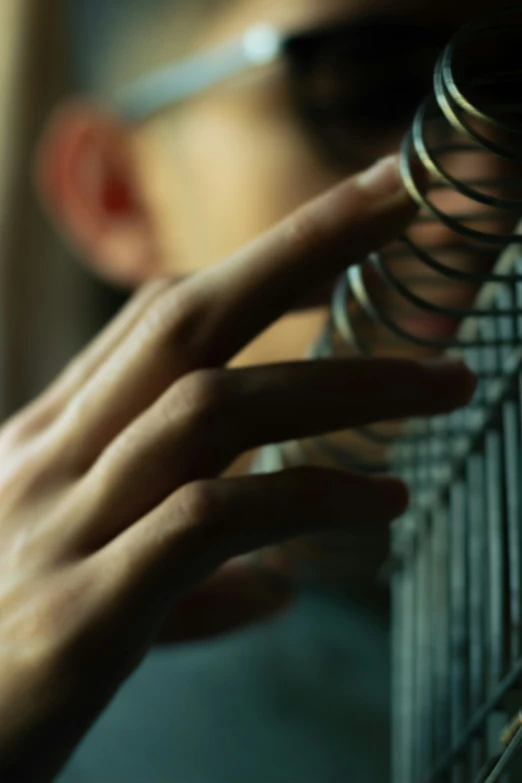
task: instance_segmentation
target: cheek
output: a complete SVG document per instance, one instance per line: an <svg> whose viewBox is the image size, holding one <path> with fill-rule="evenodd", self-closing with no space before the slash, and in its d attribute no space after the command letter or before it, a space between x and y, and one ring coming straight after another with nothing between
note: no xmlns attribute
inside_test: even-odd
<svg viewBox="0 0 522 783"><path fill-rule="evenodd" d="M204 222L199 228L205 232L205 259L202 263L208 264L234 251L267 229L303 203L334 184L340 178L326 168L313 152L307 140L288 110L252 111L225 106L213 112L209 111L185 125L181 140L182 158L187 186Z"/></svg>

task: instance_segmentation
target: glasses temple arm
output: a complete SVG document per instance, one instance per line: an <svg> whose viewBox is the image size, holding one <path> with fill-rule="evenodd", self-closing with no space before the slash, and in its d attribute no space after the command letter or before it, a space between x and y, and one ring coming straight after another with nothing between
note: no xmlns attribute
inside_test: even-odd
<svg viewBox="0 0 522 783"><path fill-rule="evenodd" d="M277 29L269 25L263 24L251 28L240 38L212 50L158 70L122 88L114 94L111 102L125 119L132 121L142 120L168 106L190 97L224 81L230 77L248 68L264 65L274 61L279 57L283 46L283 36Z"/></svg>

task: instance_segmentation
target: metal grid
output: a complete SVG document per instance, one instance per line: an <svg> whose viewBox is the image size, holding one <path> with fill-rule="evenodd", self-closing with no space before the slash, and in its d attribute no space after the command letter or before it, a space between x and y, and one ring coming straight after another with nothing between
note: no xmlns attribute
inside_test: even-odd
<svg viewBox="0 0 522 783"><path fill-rule="evenodd" d="M401 165L404 184L422 209L415 224L399 242L369 257L342 277L334 295L329 325L311 353L317 358L343 354L427 356L444 352L464 359L479 377L476 397L466 410L401 427L399 436L376 426L359 431L374 447L374 459L362 461L355 451L339 453L328 439L314 439L343 466L373 471L391 470L407 479L412 497L410 512L393 528L393 783L490 783L522 779L515 771L518 747L522 745L522 721L517 716L509 732L501 733L522 706L522 70L516 56L522 40L522 4L516 3L465 25L442 52L434 73L434 91L420 107L402 148ZM422 314L432 316L431 331L422 327Z"/></svg>
<svg viewBox="0 0 522 783"><path fill-rule="evenodd" d="M443 352L462 358L478 374L478 388L472 404L462 411L406 425L365 427L356 433L371 447L363 451L346 440L341 447L330 437L282 444L265 453L268 470L308 462L310 454L326 456L339 466L377 472L387 471L404 476L412 491L409 512L392 530L393 656L393 783L490 783L522 780L522 768L516 771L518 750L522 745L522 515L522 70L518 55L522 38L522 3L514 3L464 26L443 51L435 69L433 92L421 106L402 146L401 167L404 184L421 209L418 218L402 239L346 271L335 290L328 326L310 352L310 358L360 354L382 356L434 356Z"/></svg>
<svg viewBox="0 0 522 783"><path fill-rule="evenodd" d="M477 345L460 350L464 359L479 374L479 385L473 403L463 412L412 425L409 436L396 446L395 466L410 484L414 501L408 515L395 525L393 539L396 568L393 579L394 605L394 716L394 780L403 783L422 781L472 781L486 779L480 770L503 751L499 732L522 704L522 656L522 525L522 247L514 246L503 255L497 270L512 271L518 278L510 285L486 285L479 299L480 307L489 306L492 316L467 318L460 335ZM522 737L519 731L508 757Z"/></svg>
<svg viewBox="0 0 522 783"><path fill-rule="evenodd" d="M435 219L465 240L470 265L465 265L467 279L480 291L470 306L451 313L463 315L456 335L437 343L448 353L460 357L478 374L478 387L473 402L466 410L411 425L391 450L393 470L407 479L412 491L411 511L393 527L394 574L393 579L393 738L395 783L471 783L521 780L516 758L522 739L518 710L522 707L522 297L521 189L522 73L511 58L516 42L522 39L522 9L519 3L465 27L448 46L436 68L434 98L450 129L450 143L459 156L493 155L495 163L487 180L454 179L426 141L430 100L419 112L403 150L403 174L410 191ZM430 198L412 183L411 153L422 161L432 178L430 187L451 187L482 207L465 215L430 209ZM483 247L496 247L497 262L476 275ZM416 257L429 264L438 254L421 247ZM469 68L459 68L459 50L466 59L474 50L476 59ZM455 267L443 265L438 270L456 284ZM490 57L479 62L484 55L474 42L481 41ZM417 340L413 334L411 343L435 346L435 341ZM516 714L511 730L502 732Z"/></svg>

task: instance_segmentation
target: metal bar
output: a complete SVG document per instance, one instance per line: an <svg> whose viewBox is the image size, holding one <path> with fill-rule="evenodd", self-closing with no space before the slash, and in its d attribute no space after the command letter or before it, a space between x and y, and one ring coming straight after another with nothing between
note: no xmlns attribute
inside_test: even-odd
<svg viewBox="0 0 522 783"><path fill-rule="evenodd" d="M450 701L449 675L450 667L449 629L450 625L449 614L449 575L447 566L449 558L449 520L447 509L441 507L433 511L433 526L434 544L432 554L434 565L433 598L434 604L433 639L434 648L433 661L434 701L434 747L437 758L441 756L451 746L449 705Z"/></svg>
<svg viewBox="0 0 522 783"><path fill-rule="evenodd" d="M498 783L501 778L522 748L522 727L519 729L510 743L495 765L493 769L483 783Z"/></svg>
<svg viewBox="0 0 522 783"><path fill-rule="evenodd" d="M513 664L520 656L521 652L521 548L520 521L521 517L520 486L522 475L520 468L520 448L519 415L518 404L513 400L507 400L502 407L502 418L504 441L504 476L506 496L507 545L509 578L509 665Z"/></svg>
<svg viewBox="0 0 522 783"><path fill-rule="evenodd" d="M431 576L430 565L431 543L431 529L429 517L426 513L419 522L418 530L419 538L417 558L418 576L417 633L417 652L418 656L417 679L419 690L418 711L421 734L419 745L419 754L420 774L424 775L430 768L433 762L432 757L432 706L431 679L430 675L432 664L431 629L432 625L431 608Z"/></svg>
<svg viewBox="0 0 522 783"><path fill-rule="evenodd" d="M481 708L474 715L468 725L450 751L444 755L425 779L425 783L436 783L451 767L454 761L462 755L472 738L482 734L487 718L498 706L506 694L520 683L522 679L522 658L513 667L511 671L504 677Z"/></svg>
<svg viewBox="0 0 522 783"><path fill-rule="evenodd" d="M487 518L489 590L488 602L487 641L488 658L487 665L487 686L488 692L492 692L502 677L504 636L503 617L503 586L504 570L503 553L504 539L502 519L501 494L501 451L499 433L491 430L487 432L485 442L486 484Z"/></svg>
<svg viewBox="0 0 522 783"><path fill-rule="evenodd" d="M408 751L404 742L403 719L403 702L405 687L403 672L403 639L405 622L404 587L405 564L403 558L402 536L403 532L403 520L397 520L391 527L391 552L394 565L391 583L392 604L394 621L391 626L392 642L392 710L391 735L392 761L392 783L399 783L405 779L404 768L404 760Z"/></svg>
<svg viewBox="0 0 522 783"><path fill-rule="evenodd" d="M413 751L415 747L416 731L414 710L415 686L415 664L414 651L415 629L414 540L412 532L408 530L404 540L404 557L405 567L403 577L403 595L404 621L402 645L402 669L403 675L402 714L403 736L405 755L403 761L404 766L403 770L405 783L414 783L415 777L415 760Z"/></svg>
<svg viewBox="0 0 522 783"><path fill-rule="evenodd" d="M469 699L471 714L479 709L484 699L484 676L485 672L484 657L485 633L484 634L486 587L485 581L486 545L483 493L484 489L484 461L482 455L475 453L468 457L466 469L466 480L468 504L468 532L467 537L468 563L469 671ZM476 775L483 764L481 740L475 738L472 742L470 764L471 774Z"/></svg>
<svg viewBox="0 0 522 783"><path fill-rule="evenodd" d="M468 649L468 631L466 597L466 509L464 484L457 480L452 486L450 492L450 601L451 621L450 628L451 662L451 732L452 742L457 741L467 719L467 691L466 672ZM454 783L461 783L461 773L457 766L453 771L452 779Z"/></svg>

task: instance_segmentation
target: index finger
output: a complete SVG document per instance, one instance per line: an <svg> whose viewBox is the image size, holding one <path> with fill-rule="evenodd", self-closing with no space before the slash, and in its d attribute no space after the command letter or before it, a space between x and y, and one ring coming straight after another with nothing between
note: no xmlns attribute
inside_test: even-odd
<svg viewBox="0 0 522 783"><path fill-rule="evenodd" d="M418 209L403 186L399 171L398 156L394 155L383 159L366 171L345 181L327 193L307 204L275 227L226 260L201 272L183 283L190 295L192 315L191 356L198 356L198 366L220 365L225 363L262 331L295 305L298 301L343 270L398 236L415 216Z"/></svg>
<svg viewBox="0 0 522 783"><path fill-rule="evenodd" d="M76 462L87 469L116 435L126 427L182 376L195 370L223 365L306 293L400 233L416 213L417 208L402 187L396 157L384 161L361 177L352 178L303 208L231 258L192 277L170 290L156 301L110 357L71 401L55 425L67 441L68 466Z"/></svg>

